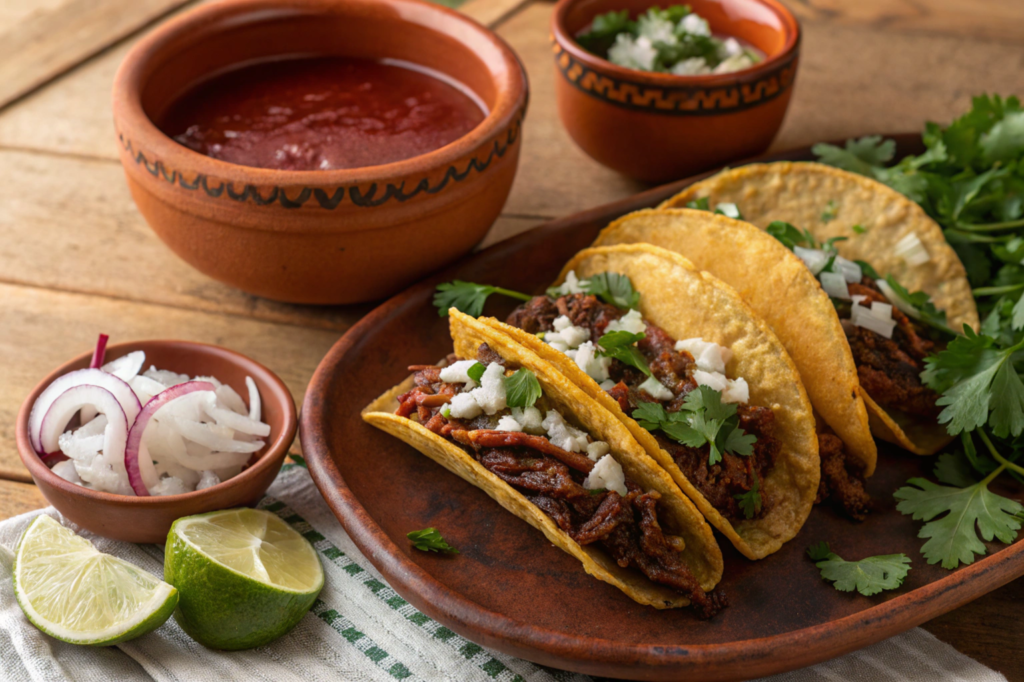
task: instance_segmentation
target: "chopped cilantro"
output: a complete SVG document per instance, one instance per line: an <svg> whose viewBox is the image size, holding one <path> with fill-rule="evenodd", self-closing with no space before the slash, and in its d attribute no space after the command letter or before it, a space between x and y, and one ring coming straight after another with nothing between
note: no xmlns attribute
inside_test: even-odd
<svg viewBox="0 0 1024 682"><path fill-rule="evenodd" d="M532 299L530 295L490 285L484 285L457 280L438 285L432 303L438 308L438 312L441 317L446 317L450 308L454 307L464 313L473 317L479 317L482 313L484 305L490 295L497 293L524 301L528 301Z"/></svg>
<svg viewBox="0 0 1024 682"><path fill-rule="evenodd" d="M467 375L475 382L479 384L482 377L487 367L480 362L476 362L468 368Z"/></svg>
<svg viewBox="0 0 1024 682"><path fill-rule="evenodd" d="M416 549L427 552L435 552L457 554L458 550L453 547L446 542L436 528L430 527L425 529L411 532L407 534L407 538L411 541Z"/></svg>
<svg viewBox="0 0 1024 682"><path fill-rule="evenodd" d="M614 358L641 371L648 376L651 376L651 371L645 358L636 346L636 342L645 337L645 333L633 333L622 330L605 333L598 342L598 356Z"/></svg>
<svg viewBox="0 0 1024 682"><path fill-rule="evenodd" d="M864 596L872 596L884 590L896 589L902 585L911 567L911 559L904 554L885 555L868 557L857 561L846 561L832 551L827 542L822 541L808 548L807 555L821 571L822 578L833 583L836 590L846 592L857 591Z"/></svg>
<svg viewBox="0 0 1024 682"><path fill-rule="evenodd" d="M947 326L946 313L936 308L928 294L920 291L911 293L896 281L891 274L886 276L885 280L899 298L911 305L917 311L912 317L950 335L955 335L954 331Z"/></svg>
<svg viewBox="0 0 1024 682"><path fill-rule="evenodd" d="M741 510L744 514L745 518L751 519L761 512L763 502L760 492L759 478L755 475L753 478L753 483L750 490L742 494L734 495L734 499L736 499Z"/></svg>
<svg viewBox="0 0 1024 682"><path fill-rule="evenodd" d="M686 203L685 207L691 209L707 211L710 211L709 197L705 196L690 201Z"/></svg>
<svg viewBox="0 0 1024 682"><path fill-rule="evenodd" d="M859 224L856 224L851 227L851 230L856 234L863 234L867 232L866 228Z"/></svg>
<svg viewBox="0 0 1024 682"><path fill-rule="evenodd" d="M660 430L675 441L687 446L697 448L707 444L709 448L709 466L721 461L723 452L741 456L751 456L756 437L743 431L738 425L737 404L721 403L721 392L702 385L687 395L679 411L667 412L661 403L641 402L631 416L647 431Z"/></svg>
<svg viewBox="0 0 1024 682"><path fill-rule="evenodd" d="M806 248L817 248L817 243L809 231L805 230L800 230L790 223L782 221L772 221L766 229L767 233L779 240L786 247L791 250L796 246L802 246Z"/></svg>
<svg viewBox="0 0 1024 682"><path fill-rule="evenodd" d="M508 407L528 408L533 406L542 394L542 389L534 373L529 369L521 368L509 376L505 377L504 382L506 393L506 402Z"/></svg>
<svg viewBox="0 0 1024 682"><path fill-rule="evenodd" d="M596 296L607 303L623 309L634 309L638 307L641 294L634 289L628 276L612 272L603 272L589 278L588 284L584 287L588 294Z"/></svg>
<svg viewBox="0 0 1024 682"><path fill-rule="evenodd" d="M838 208L834 200L829 200L824 211L822 213L820 217L821 221L827 224L836 218Z"/></svg>

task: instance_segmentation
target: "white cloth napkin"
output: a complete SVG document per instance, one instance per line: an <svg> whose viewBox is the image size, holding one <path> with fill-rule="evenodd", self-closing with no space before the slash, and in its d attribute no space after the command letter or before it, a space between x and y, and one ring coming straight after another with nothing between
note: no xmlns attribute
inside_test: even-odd
<svg viewBox="0 0 1024 682"><path fill-rule="evenodd" d="M260 506L278 514L311 541L320 553L326 576L325 586L312 610L291 633L269 645L248 651L226 653L210 651L190 639L172 619L154 632L112 648L90 648L64 644L41 633L27 621L16 602L9 570L11 554L21 533L34 517L45 512L66 523L52 507L0 522L0 648L0 678L10 681L71 682L234 680L277 682L448 680L455 682L589 682L590 677L547 668L475 645L421 613L395 593L349 539L317 491L305 469L287 464ZM769 678L773 682L856 682L862 680L902 682L1006 682L1004 677L964 655L919 628L844 657L806 669ZM82 531L103 552L114 554L158 575L162 574L162 547L110 541Z"/></svg>

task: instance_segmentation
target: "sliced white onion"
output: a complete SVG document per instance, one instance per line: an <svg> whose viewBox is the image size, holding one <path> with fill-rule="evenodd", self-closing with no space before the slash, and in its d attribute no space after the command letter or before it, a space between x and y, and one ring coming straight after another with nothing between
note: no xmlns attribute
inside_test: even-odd
<svg viewBox="0 0 1024 682"><path fill-rule="evenodd" d="M262 421L261 410L261 401L258 389L253 379L247 376L246 379L246 385L248 389L249 397L249 418L256 421Z"/></svg>
<svg viewBox="0 0 1024 682"><path fill-rule="evenodd" d="M166 389L149 401L139 414L128 435L124 456L124 464L130 485L138 496L150 496L149 488L158 482L150 456L140 458L140 449L144 432L151 419L159 410L182 396L201 391L214 391L214 386L207 382L186 382ZM150 479L147 487L146 477ZM139 460L146 459L145 463Z"/></svg>
<svg viewBox="0 0 1024 682"><path fill-rule="evenodd" d="M851 297L848 289L847 282L843 274L834 272L822 272L819 277L823 290L831 297L846 300L850 300Z"/></svg>
<svg viewBox="0 0 1024 682"><path fill-rule="evenodd" d="M802 259L813 274L817 276L828 262L831 256L823 251L815 249L811 249L798 246L794 246L793 253Z"/></svg>
<svg viewBox="0 0 1024 682"><path fill-rule="evenodd" d="M72 388L82 386L92 386L104 389L113 396L120 405L128 424L132 423L141 409L141 404L129 385L120 379L99 369L90 368L71 372L56 379L37 398L30 413L28 426L30 441L37 453L44 454L54 450L45 450L41 440L41 431L43 420L53 403L64 393ZM74 415L72 414L58 427L62 429ZM55 436L53 440L53 447L57 445ZM83 403L80 407L86 407L89 403Z"/></svg>
<svg viewBox="0 0 1024 682"><path fill-rule="evenodd" d="M919 319L919 314L915 307L905 300L895 292L885 279L877 279L876 284L885 297L898 309L912 318Z"/></svg>
<svg viewBox="0 0 1024 682"><path fill-rule="evenodd" d="M162 384L152 379L142 375L138 375L131 378L128 383L135 392L141 403L145 404L153 397L167 388Z"/></svg>
<svg viewBox="0 0 1024 682"><path fill-rule="evenodd" d="M223 475L224 470L237 467L239 469L252 458L252 453L226 452L214 452L204 446L195 443L185 442L185 453L179 453L179 462L184 466L195 471L214 470L222 480L232 477Z"/></svg>
<svg viewBox="0 0 1024 682"><path fill-rule="evenodd" d="M133 351L102 366L102 370L128 382L139 373L145 361L145 353L142 351Z"/></svg>
<svg viewBox="0 0 1024 682"><path fill-rule="evenodd" d="M211 424L206 424L170 416L174 428L186 439L207 447L216 452L253 453L263 448L263 442L249 442L236 440L232 429Z"/></svg>
<svg viewBox="0 0 1024 682"><path fill-rule="evenodd" d="M930 256L917 234L913 232L911 232L896 243L893 250L896 255L901 258L909 265L915 266L924 264L930 260Z"/></svg>
<svg viewBox="0 0 1024 682"><path fill-rule="evenodd" d="M871 310L859 305L854 305L852 309L851 318L851 322L855 325L872 331L886 338L892 338L892 334L896 323L892 320L887 321L873 314Z"/></svg>
<svg viewBox="0 0 1024 682"><path fill-rule="evenodd" d="M270 433L270 426L264 423L238 414L232 411L216 407L215 400L210 400L205 408L206 412L218 425L225 426L241 433L262 437L267 437Z"/></svg>
<svg viewBox="0 0 1024 682"><path fill-rule="evenodd" d="M861 281L863 275L861 266L854 262L846 259L840 256L836 255L833 265L834 269L841 273L847 283L857 283Z"/></svg>
<svg viewBox="0 0 1024 682"><path fill-rule="evenodd" d="M188 382L190 379L189 375L175 373L171 371L158 369L153 365L142 375L159 382L166 387L170 387L182 383Z"/></svg>
<svg viewBox="0 0 1024 682"><path fill-rule="evenodd" d="M248 410L244 402L237 392L231 386L223 384L217 388L216 393L220 405L241 415L248 416Z"/></svg>
<svg viewBox="0 0 1024 682"><path fill-rule="evenodd" d="M892 311L893 305L874 301L871 304L870 311L872 315L882 320L889 321L893 321Z"/></svg>

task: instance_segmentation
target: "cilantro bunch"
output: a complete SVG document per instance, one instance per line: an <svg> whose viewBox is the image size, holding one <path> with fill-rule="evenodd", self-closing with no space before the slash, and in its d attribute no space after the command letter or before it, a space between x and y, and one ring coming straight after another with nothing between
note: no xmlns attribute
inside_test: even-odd
<svg viewBox="0 0 1024 682"><path fill-rule="evenodd" d="M876 136L847 141L843 148L820 143L812 149L822 162L877 179L916 201L938 223L965 266L983 322L979 333L967 328L942 351L927 359L921 382L941 394L939 420L960 442L939 458L934 474L939 484L918 477L896 492L900 511L925 522L919 535L927 540L922 549L928 561L950 569L986 553L984 541L1014 542L1024 514L1020 503L992 492L988 485L1005 472L1024 483L1024 468L1017 464L1024 451L1024 299L1024 110L1017 98L983 95L973 98L972 109L945 127L929 122L922 136L926 152L894 162L895 143ZM919 296L892 286L905 299Z"/></svg>

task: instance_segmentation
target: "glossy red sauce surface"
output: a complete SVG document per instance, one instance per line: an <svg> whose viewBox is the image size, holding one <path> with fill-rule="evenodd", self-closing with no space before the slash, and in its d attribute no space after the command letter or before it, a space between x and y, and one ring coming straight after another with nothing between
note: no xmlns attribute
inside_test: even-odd
<svg viewBox="0 0 1024 682"><path fill-rule="evenodd" d="M159 128L188 148L214 158L241 165L284 170L321 170L355 168L391 163L433 151L465 135L482 121L487 112L464 90L428 73L397 64L349 57L314 57L258 63L220 74L196 86L172 104Z"/></svg>

